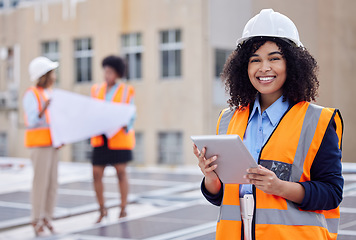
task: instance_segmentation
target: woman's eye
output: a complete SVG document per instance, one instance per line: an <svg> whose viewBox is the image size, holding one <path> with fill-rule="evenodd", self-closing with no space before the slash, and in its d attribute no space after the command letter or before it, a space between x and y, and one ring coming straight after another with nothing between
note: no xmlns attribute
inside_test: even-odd
<svg viewBox="0 0 356 240"><path fill-rule="evenodd" d="M273 61L280 60L280 58L278 57L274 57L269 60Z"/></svg>
<svg viewBox="0 0 356 240"><path fill-rule="evenodd" d="M259 62L259 59L251 59L250 61L251 63L255 62Z"/></svg>

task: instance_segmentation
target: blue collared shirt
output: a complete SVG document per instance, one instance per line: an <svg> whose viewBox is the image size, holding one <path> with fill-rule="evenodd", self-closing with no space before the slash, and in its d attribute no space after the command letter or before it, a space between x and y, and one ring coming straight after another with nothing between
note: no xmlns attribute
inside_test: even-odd
<svg viewBox="0 0 356 240"><path fill-rule="evenodd" d="M23 99L23 106L27 119L27 123L28 127L35 127L43 125L46 122L45 115L42 116L42 118L39 118L39 113L38 101L33 91L27 91L24 96ZM47 98L50 98L50 91L49 91L45 89L44 92Z"/></svg>
<svg viewBox="0 0 356 240"><path fill-rule="evenodd" d="M261 114L261 108L258 96L255 101L249 118L248 123L243 140L244 143L254 159L257 163L262 148L265 144L268 139L289 107L289 102L287 101L283 102L283 95L278 99ZM245 185L240 185L240 197L242 197L248 193L252 193L252 185L248 184L243 184Z"/></svg>
<svg viewBox="0 0 356 240"><path fill-rule="evenodd" d="M105 96L105 101L112 101L113 98L116 91L120 84L119 83L115 83L115 85L110 88L107 92ZM131 119L128 125L127 126L127 131L129 131L133 128L136 117L136 112ZM129 104L134 104L134 98L132 97Z"/></svg>

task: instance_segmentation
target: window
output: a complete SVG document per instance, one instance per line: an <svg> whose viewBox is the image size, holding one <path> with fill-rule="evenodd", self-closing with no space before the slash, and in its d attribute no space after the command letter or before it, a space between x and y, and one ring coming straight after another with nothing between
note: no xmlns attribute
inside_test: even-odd
<svg viewBox="0 0 356 240"><path fill-rule="evenodd" d="M133 151L133 155L134 163L144 163L144 144L143 133L139 132L135 132L136 145Z"/></svg>
<svg viewBox="0 0 356 240"><path fill-rule="evenodd" d="M10 5L11 7L15 7L19 4L20 0L10 0Z"/></svg>
<svg viewBox="0 0 356 240"><path fill-rule="evenodd" d="M48 42L43 42L42 45L42 55L48 58L53 61L59 61L59 46L58 41L50 41Z"/></svg>
<svg viewBox="0 0 356 240"><path fill-rule="evenodd" d="M2 87L3 91L1 96L0 105L8 109L17 109L18 105L19 77L19 47L15 45L10 47L5 47L1 49L1 59L5 61L3 63L4 69L4 74L5 78Z"/></svg>
<svg viewBox="0 0 356 240"><path fill-rule="evenodd" d="M216 79L219 79L225 63L228 57L231 53L231 50L216 49L215 52L215 75Z"/></svg>
<svg viewBox="0 0 356 240"><path fill-rule="evenodd" d="M8 47L10 48L7 48L6 68L6 77L8 82L14 82L14 49L12 47Z"/></svg>
<svg viewBox="0 0 356 240"><path fill-rule="evenodd" d="M72 158L74 162L90 162L91 160L92 152L92 148L90 144L90 139L86 140L78 142L72 144Z"/></svg>
<svg viewBox="0 0 356 240"><path fill-rule="evenodd" d="M124 55L126 61L127 67L126 72L126 76L128 80L138 80L142 78L142 55L143 49L142 42L142 38L140 33L134 33L132 34L126 34L122 36L122 51Z"/></svg>
<svg viewBox="0 0 356 240"><path fill-rule="evenodd" d="M5 8L12 7L17 7L18 3L19 5L20 0L0 0L0 8L3 8L7 7Z"/></svg>
<svg viewBox="0 0 356 240"><path fill-rule="evenodd" d="M0 132L0 156L7 156L7 134L3 132Z"/></svg>
<svg viewBox="0 0 356 240"><path fill-rule="evenodd" d="M47 42L43 42L41 46L42 51L42 55L46 57L52 61L59 62L59 45L58 41L51 41ZM56 71L57 79L57 83L59 80L59 72L57 67Z"/></svg>
<svg viewBox="0 0 356 240"><path fill-rule="evenodd" d="M85 38L83 39L78 39L74 41L74 45L75 49L74 51L75 65L75 78L77 83L86 82L90 82L92 79L92 58L93 54L92 47L92 42L90 38Z"/></svg>
<svg viewBox="0 0 356 240"><path fill-rule="evenodd" d="M213 83L213 104L216 106L222 107L226 107L229 96L226 94L225 87L222 81L220 81L220 75L223 69L225 63L232 51L230 50L220 49L216 49L215 52L215 80Z"/></svg>
<svg viewBox="0 0 356 240"><path fill-rule="evenodd" d="M162 31L160 34L160 40L161 62L161 77L166 78L180 77L182 72L181 60L182 58L182 51L181 30L170 30L168 31Z"/></svg>
<svg viewBox="0 0 356 240"><path fill-rule="evenodd" d="M183 162L182 159L182 148L183 150L182 143L182 133L180 132L162 132L164 133L159 133L159 164L179 164Z"/></svg>

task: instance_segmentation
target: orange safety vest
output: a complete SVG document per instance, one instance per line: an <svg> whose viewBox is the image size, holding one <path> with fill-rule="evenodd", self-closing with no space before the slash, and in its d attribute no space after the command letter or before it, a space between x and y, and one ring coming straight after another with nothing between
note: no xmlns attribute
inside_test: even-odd
<svg viewBox="0 0 356 240"><path fill-rule="evenodd" d="M50 132L49 123L50 123L48 111L46 110L44 114L45 118L44 121L42 121L37 125L33 127L29 127L29 125L27 120L27 116L25 113L25 123L26 127L25 136L25 146L28 147L43 147L52 146L51 134ZM32 87L26 91L32 91L34 94L37 100L38 104L38 111L41 112L45 103L47 99L43 92L43 88Z"/></svg>
<svg viewBox="0 0 356 240"><path fill-rule="evenodd" d="M339 146L340 150L343 128L342 118L338 110L322 107L306 102L300 102L292 107L284 116L262 149L259 159L259 164L263 165L276 173L280 179L295 182L311 181L310 170L324 136L329 123L334 120L336 124L336 130L339 140ZM339 207L331 210L307 211L301 210L292 202L283 198L265 193L253 186L253 192L255 200L255 206L252 235L254 240L271 239L287 239L291 240L310 239L336 239L337 235L340 216ZM224 194L217 226L216 239L239 239L243 239L243 228L240 211L239 190L239 184L224 184ZM224 109L220 115L217 126L217 134L238 134L242 140L246 129L249 116L249 107L234 110Z"/></svg>
<svg viewBox="0 0 356 240"><path fill-rule="evenodd" d="M108 148L115 150L132 150L135 145L135 131L132 129L127 132L122 127L112 138L108 139ZM135 93L134 88L123 83L120 83L116 91L113 96L112 100L113 102L129 104ZM106 100L105 99L107 84L103 83L101 86L93 85L91 90L91 94L93 98L97 98L102 100ZM95 136L91 138L91 145L94 147L99 147L104 145L104 140L102 136Z"/></svg>

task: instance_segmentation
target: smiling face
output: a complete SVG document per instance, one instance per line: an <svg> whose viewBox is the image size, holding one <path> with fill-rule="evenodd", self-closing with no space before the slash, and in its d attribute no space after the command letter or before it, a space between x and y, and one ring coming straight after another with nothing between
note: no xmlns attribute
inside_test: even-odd
<svg viewBox="0 0 356 240"><path fill-rule="evenodd" d="M261 101L267 100L272 103L282 96L283 92L282 88L286 80L287 75L286 62L281 51L275 42L267 41L254 53L250 57L248 65L248 74L250 81L255 88L261 95Z"/></svg>

